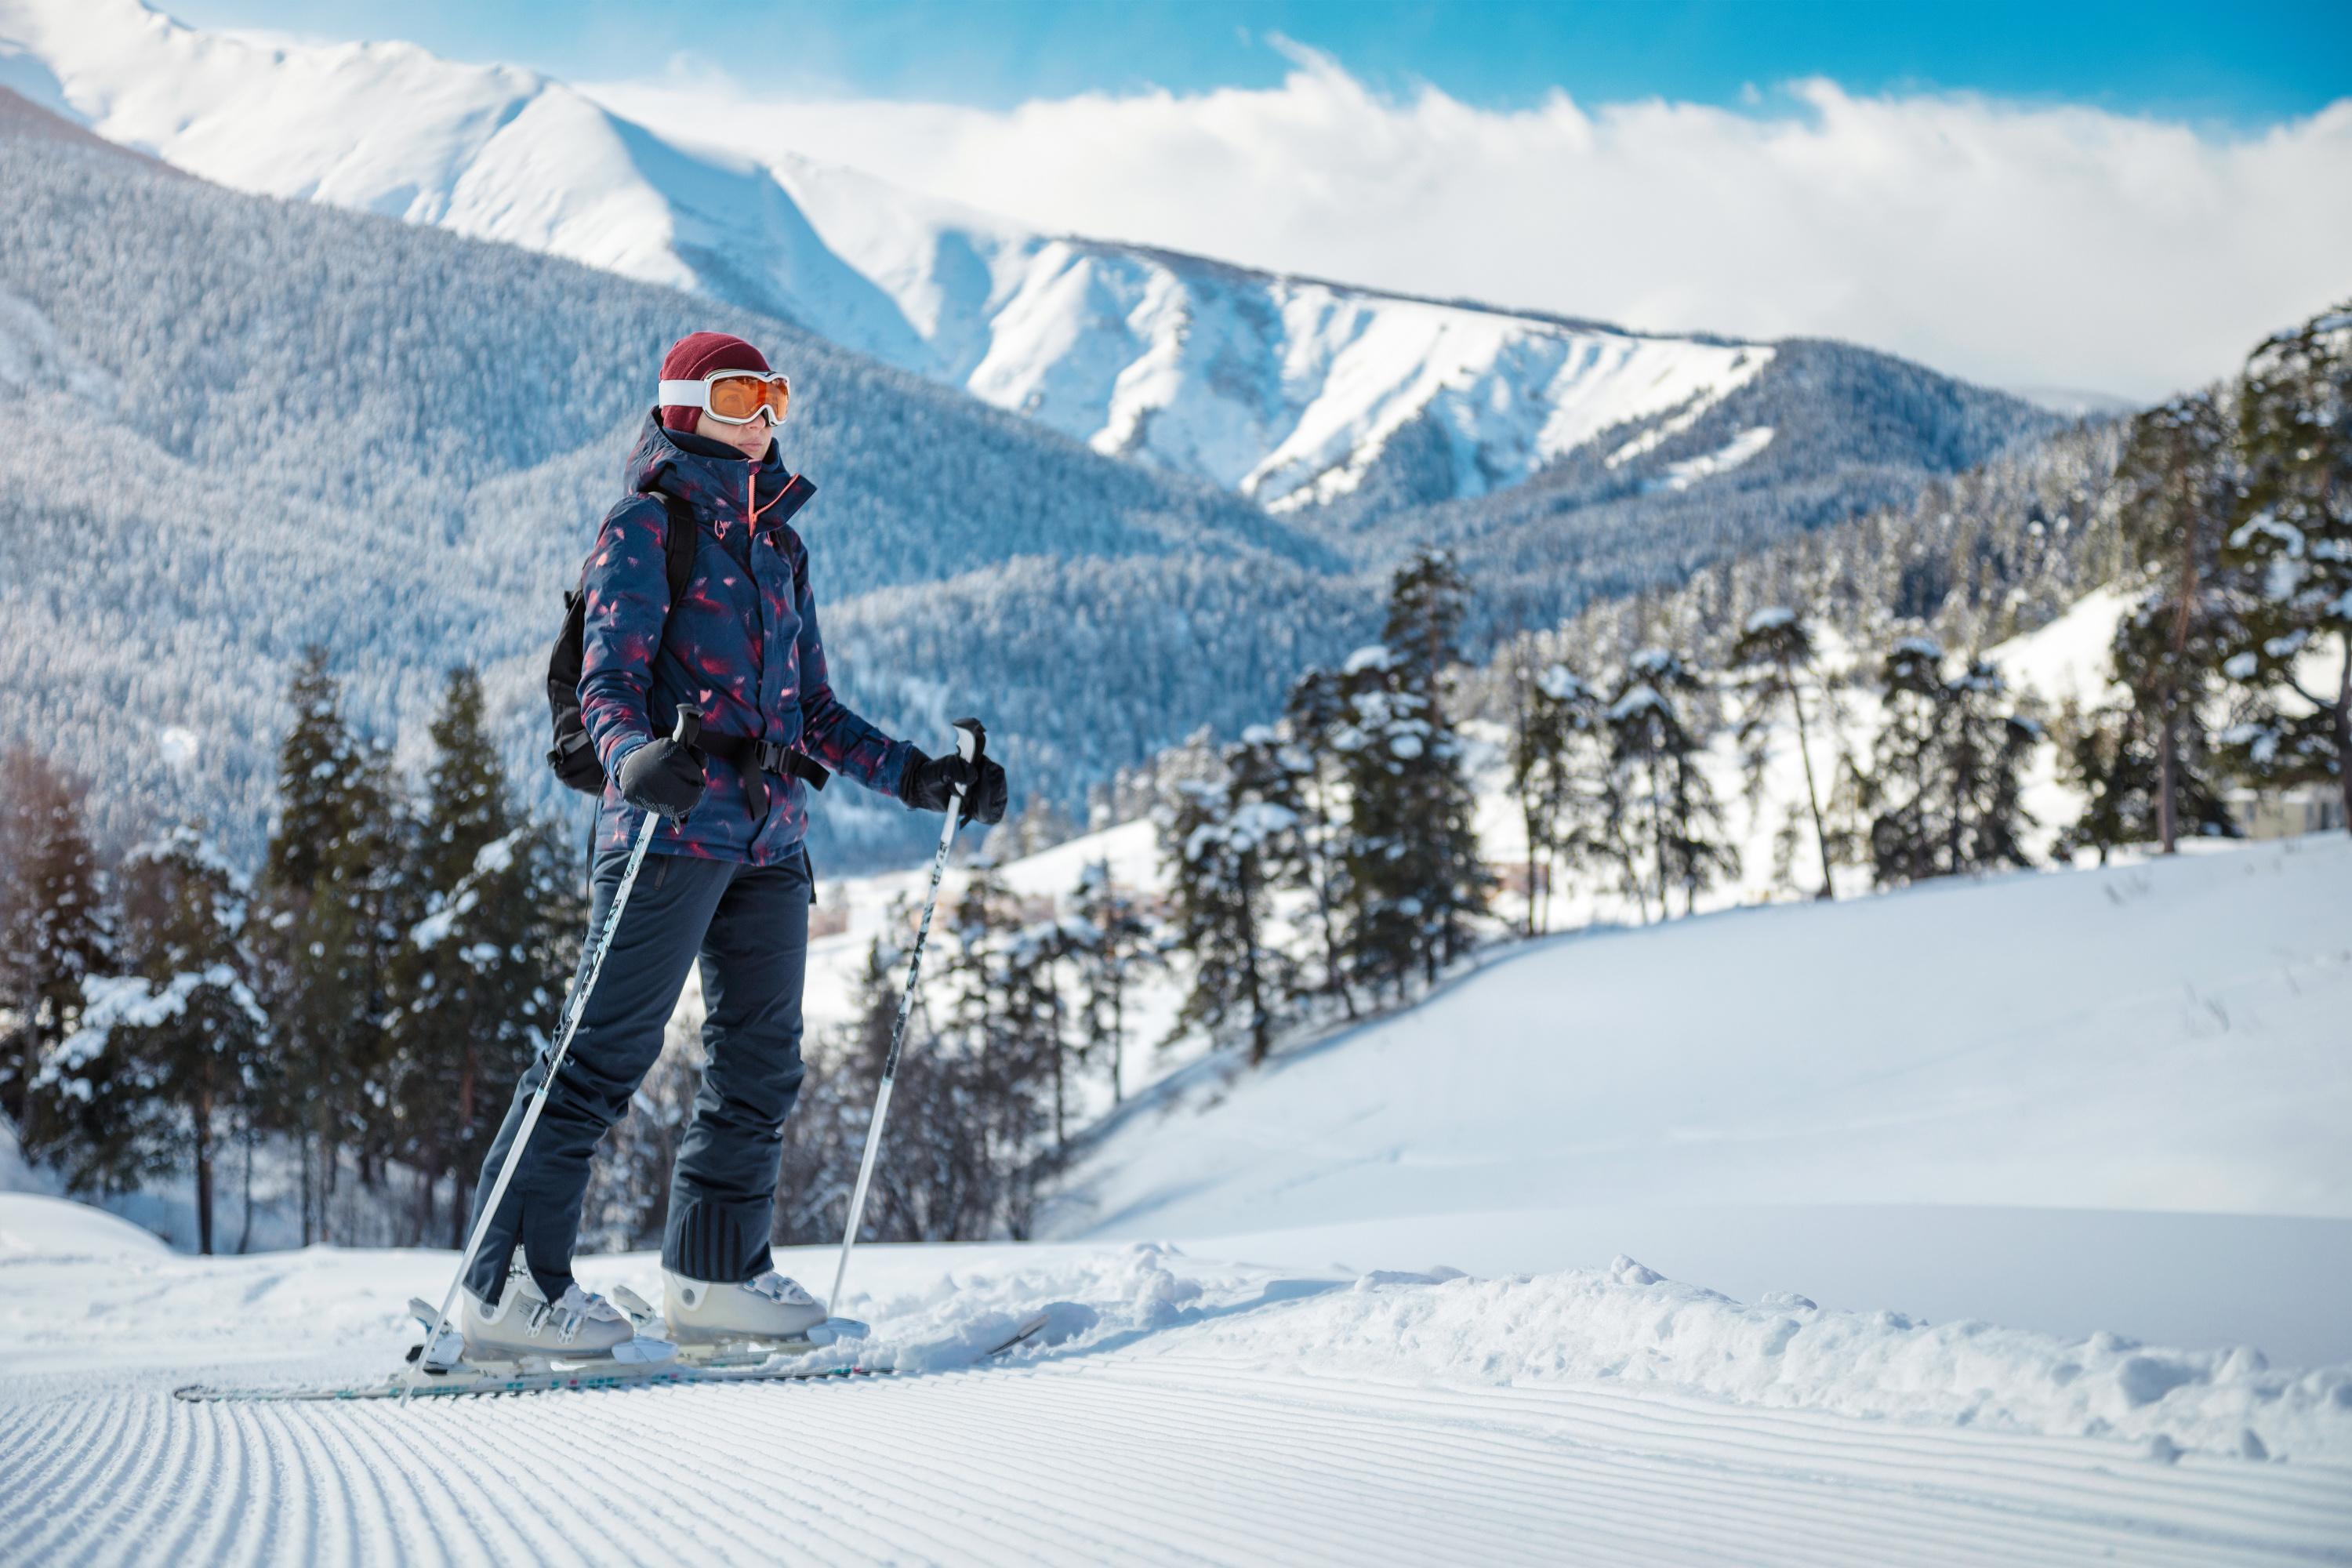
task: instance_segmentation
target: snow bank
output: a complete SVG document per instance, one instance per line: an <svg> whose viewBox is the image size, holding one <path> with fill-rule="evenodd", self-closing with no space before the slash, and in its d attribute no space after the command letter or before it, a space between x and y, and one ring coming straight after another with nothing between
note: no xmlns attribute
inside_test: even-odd
<svg viewBox="0 0 2352 1568"><path fill-rule="evenodd" d="M2074 1341L1975 1322L1918 1325L1900 1314L1824 1311L1801 1296L1784 1295L1751 1304L1670 1280L1622 1256L1608 1268L1485 1281L1452 1274L1368 1274L1354 1284L1279 1310L1211 1321L1167 1346L1188 1354L1354 1376L1423 1378L1499 1385L1612 1383L1652 1384L1753 1405L1815 1410L1864 1417L2126 1439L2165 1459L2183 1451L2352 1463L2352 1365L2297 1373L2271 1371L2258 1351L2171 1351L2103 1333Z"/></svg>
<svg viewBox="0 0 2352 1568"><path fill-rule="evenodd" d="M25 1193L0 1193L0 1262L37 1259L48 1262L158 1258L169 1256L169 1249L159 1238L126 1221L80 1203Z"/></svg>

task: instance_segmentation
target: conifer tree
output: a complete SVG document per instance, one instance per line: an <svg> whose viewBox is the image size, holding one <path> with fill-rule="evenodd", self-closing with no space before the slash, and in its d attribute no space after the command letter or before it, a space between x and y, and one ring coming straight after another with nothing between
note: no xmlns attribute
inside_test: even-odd
<svg viewBox="0 0 2352 1568"><path fill-rule="evenodd" d="M2238 446L2246 474L2221 563L2239 576L2247 604L2219 651L2221 670L2245 689L2256 710L2227 738L2255 775L2275 783L2319 782L2336 790L2347 825L2352 823L2352 300L2347 300L2255 349L2240 383Z"/></svg>
<svg viewBox="0 0 2352 1568"><path fill-rule="evenodd" d="M75 1026L84 1003L83 981L106 962L107 943L101 920L100 866L84 821L85 782L30 749L12 747L0 755L0 1042L1 1108L15 1119L26 1152L37 1154L73 1136L73 1129L51 1119L75 1108L48 1103L54 1097L34 1089L48 1056Z"/></svg>
<svg viewBox="0 0 2352 1568"><path fill-rule="evenodd" d="M1509 762L1510 789L1519 805L1528 858L1528 898L1524 931L1531 938L1547 930L1556 867L1574 828L1576 747L1580 738L1589 733L1598 713L1589 688L1562 663L1537 666L1531 647L1514 661L1512 675L1514 702Z"/></svg>
<svg viewBox="0 0 2352 1568"><path fill-rule="evenodd" d="M1284 721L1291 745L1290 766L1297 779L1299 820L1297 880L1313 900L1318 973L1312 994L1336 998L1349 1019L1358 1016L1357 1002L1348 976L1348 940L1340 925L1352 896L1348 879L1348 832L1336 740L1348 721L1347 698L1339 676L1319 668L1310 668L1295 682L1287 697Z"/></svg>
<svg viewBox="0 0 2352 1568"><path fill-rule="evenodd" d="M1680 657L1664 648L1649 647L1633 656L1605 716L1611 737L1612 768L1622 779L1621 791L1643 823L1661 919L1669 917L1668 894L1676 886L1685 892L1685 914L1695 913L1696 895L1721 877L1738 875L1738 856L1725 836L1719 804L1698 761L1706 746L1693 720L1705 694L1700 678Z"/></svg>
<svg viewBox="0 0 2352 1568"><path fill-rule="evenodd" d="M1750 616L1732 650L1732 665L1749 673L1747 705L1741 717L1740 736L1743 747L1759 759L1774 716L1785 708L1794 719L1806 795L1821 862L1820 899L1834 898L1829 831L1824 817L1815 769L1806 709L1805 679L1813 673L1815 641L1812 626L1802 617L1786 607L1768 607Z"/></svg>
<svg viewBox="0 0 2352 1568"><path fill-rule="evenodd" d="M1947 675L1939 645L1922 636L1898 639L1883 665L1885 718L1863 789L1875 880L1885 886L2031 862L2021 834L2033 824L2021 801L2024 769L2042 737L2039 726L2014 710L1997 668L1977 658L1958 674Z"/></svg>
<svg viewBox="0 0 2352 1568"><path fill-rule="evenodd" d="M119 869L110 974L84 981L89 1000L76 1029L53 1059L69 1076L102 1060L112 1068L89 1104L102 1111L106 1134L69 1167L76 1180L110 1191L184 1169L194 1175L199 1252L214 1251L215 1154L226 1119L247 1091L270 1028L251 986L245 942L249 889L196 826L186 825L131 851Z"/></svg>
<svg viewBox="0 0 2352 1568"><path fill-rule="evenodd" d="M1458 637L1467 605L1467 586L1444 552L1423 548L1395 573L1382 642L1358 651L1345 667L1346 724L1332 742L1344 757L1350 816L1348 868L1353 968L1366 982L1401 995L1416 971L1426 984L1470 944L1470 921L1485 909L1487 878L1477 854L1474 795L1448 707L1448 672L1459 660Z"/></svg>
<svg viewBox="0 0 2352 1568"><path fill-rule="evenodd" d="M1161 964L1154 928L1132 895L1117 883L1108 861L1097 860L1086 865L1071 898L1075 915L1068 936L1081 986L1079 1028L1085 1057L1104 1060L1115 1106L1123 1102L1127 1009L1129 996L1145 971Z"/></svg>
<svg viewBox="0 0 2352 1568"><path fill-rule="evenodd" d="M332 1205L344 1153L356 1152L363 1178L387 1148L391 1131L384 1025L390 1004L390 961L401 933L404 827L384 750L354 735L341 718L339 689L321 648L309 650L289 689L294 721L280 748L279 806L267 851L261 888L269 911L263 966L266 1010L273 1020L284 1069L272 1075L278 1100L270 1109L274 1126L297 1137L300 1151L304 1240L331 1239Z"/></svg>
<svg viewBox="0 0 2352 1568"><path fill-rule="evenodd" d="M2182 832L2230 831L2211 778L2212 742L2205 721L2214 698L2222 647L2240 641L2230 584L2219 560L2236 498L2239 479L2229 420L2210 396L2200 394L2175 399L2137 416L2116 478L2119 526L2136 574L2147 584L2140 601L2120 622L2113 647L2114 667L2134 712L2125 723L2098 727L2116 733L2109 754L2117 764L2128 763L2140 749L2129 733L2145 730L2156 776L2139 789L2111 791L2097 809L2121 811L2128 799L2144 794L2148 807L2144 824L2125 811L2111 827L2155 838L2164 853L2172 853Z"/></svg>
<svg viewBox="0 0 2352 1568"><path fill-rule="evenodd" d="M1171 943L1192 959L1192 970L1179 1026L1201 1026L1215 1039L1246 1038L1252 1064L1265 1060L1294 993L1295 960L1273 937L1270 925L1274 891L1294 879L1299 853L1296 776L1283 760L1278 738L1265 727L1255 727L1224 752L1223 779L1182 781L1160 817L1160 838L1171 891Z"/></svg>
<svg viewBox="0 0 2352 1568"><path fill-rule="evenodd" d="M416 1227L420 1238L432 1229L434 1194L443 1175L452 1178L449 1233L461 1246L469 1187L504 1110L504 1091L557 1031L569 961L585 915L551 828L518 818L484 714L480 683L470 668L452 669L430 733L436 752L427 772L422 816L415 826L412 876L420 916L406 924L392 953L389 1038L395 1152L422 1174Z"/></svg>

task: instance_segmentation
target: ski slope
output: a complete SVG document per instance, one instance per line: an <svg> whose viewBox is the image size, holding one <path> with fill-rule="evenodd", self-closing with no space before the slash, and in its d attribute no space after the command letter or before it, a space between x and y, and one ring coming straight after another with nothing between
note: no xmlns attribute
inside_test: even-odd
<svg viewBox="0 0 2352 1568"><path fill-rule="evenodd" d="M774 1554L793 1562L2352 1563L2352 1346L2347 1345L2352 986L2352 844L2336 835L2105 871L2000 879L1830 906L1787 906L1542 943L1463 976L1421 1007L1286 1053L1255 1075L1208 1057L1115 1120L1077 1173L1063 1242L862 1248L845 1310L870 1321L895 1378L364 1405L184 1405L182 1384L374 1380L415 1337L402 1304L446 1282L448 1253L320 1249L198 1260L80 1204L0 1194L0 1562L617 1562ZM583 1258L587 1282L658 1293L653 1258ZM977 1360L1017 1317L1046 1310L1048 1332L997 1362ZM818 1250L781 1265L822 1282L832 1257Z"/></svg>
<svg viewBox="0 0 2352 1568"><path fill-rule="evenodd" d="M911 1372L893 1379L394 1404L190 1405L167 1392L190 1378L379 1376L411 1338L399 1300L444 1281L447 1254L301 1252L208 1261L173 1256L122 1222L57 1200L9 1195L0 1214L0 1563L320 1563L743 1560L807 1563L2207 1563L2343 1562L2352 1551L2352 1373L2268 1373L2246 1356L2199 1356L1983 1330L1939 1336L1882 1314L1834 1314L1792 1298L1748 1309L1620 1260L1609 1268L1515 1280L1217 1265L1156 1247L877 1247L859 1252L862 1310ZM972 1350L1015 1311L1052 1305L1051 1341L976 1368ZM645 1257L590 1260L590 1282L653 1288L656 1270Z"/></svg>

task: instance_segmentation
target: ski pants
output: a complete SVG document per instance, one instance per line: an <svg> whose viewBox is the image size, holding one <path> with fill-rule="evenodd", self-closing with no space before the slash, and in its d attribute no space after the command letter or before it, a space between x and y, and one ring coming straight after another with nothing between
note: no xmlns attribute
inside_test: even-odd
<svg viewBox="0 0 2352 1568"><path fill-rule="evenodd" d="M742 1282L771 1268L770 1232L782 1153L782 1128L802 1087L802 1004L813 875L804 850L770 867L665 854L647 855L547 1101L466 1283L479 1299L494 1303L503 1289L516 1244L547 1300L558 1300L572 1280L571 1266L595 1143L623 1115L657 1057L689 967L699 958L706 1017L702 1031L708 1063L673 1173L663 1250L664 1266L692 1279ZM545 1052L522 1076L476 1189L476 1219L548 1064ZM593 864L592 933L602 930L628 858L625 846L599 853Z"/></svg>

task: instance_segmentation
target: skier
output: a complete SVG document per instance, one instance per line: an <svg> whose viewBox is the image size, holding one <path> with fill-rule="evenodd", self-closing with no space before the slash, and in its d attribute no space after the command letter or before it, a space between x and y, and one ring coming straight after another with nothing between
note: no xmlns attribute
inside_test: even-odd
<svg viewBox="0 0 2352 1568"><path fill-rule="evenodd" d="M625 466L631 497L606 516L583 576L581 716L606 778L597 810L591 931L602 929L645 813L662 817L575 1029L572 1045L465 1282L462 1334L469 1357L607 1355L635 1336L626 1316L572 1280L571 1265L593 1151L655 1062L690 963L701 963L708 1065L676 1163L663 1246L665 1313L671 1340L790 1342L824 1319L826 1308L772 1267L769 1238L784 1122L801 1085L802 996L811 892L805 786L833 769L914 809L943 811L962 787L965 820L1001 821L1008 797L1003 770L993 760L928 755L848 710L830 688L803 542L788 521L814 489L782 463L773 434L790 410L790 383L743 339L705 331L678 341L663 359L656 403ZM526 1072L483 1167L474 1223L547 1068L545 1055ZM698 531L688 589L670 604L665 529L689 515ZM667 734L681 704L703 715L698 745Z"/></svg>

